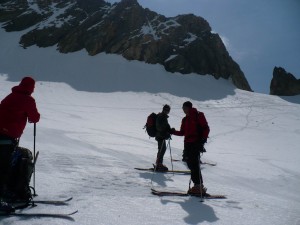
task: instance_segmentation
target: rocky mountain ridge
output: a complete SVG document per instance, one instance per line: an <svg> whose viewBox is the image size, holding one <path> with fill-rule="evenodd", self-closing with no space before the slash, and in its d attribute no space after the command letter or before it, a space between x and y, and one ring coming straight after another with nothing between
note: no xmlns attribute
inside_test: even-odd
<svg viewBox="0 0 300 225"><path fill-rule="evenodd" d="M241 89L251 91L251 88L239 66L230 56L218 34L212 32L211 28L206 20L191 14L167 18L140 6L136 0L126 0L113 4L100 0L21 0L17 1L7 0L0 0L0 22L7 32L20 31L24 32L20 39L20 45L25 48L35 45L42 47L47 47L56 45L58 50L63 53L69 53L84 49L92 56L102 52L119 54L129 60L137 60L153 64L159 63L164 66L167 71L185 74L194 73L204 75L208 74L212 75L217 79L221 78L231 79L234 85Z"/></svg>
<svg viewBox="0 0 300 225"><path fill-rule="evenodd" d="M280 67L275 67L273 71L273 76L270 87L270 93L271 95L288 96L300 95L300 79L296 79L296 78L293 74L286 72L284 68Z"/></svg>

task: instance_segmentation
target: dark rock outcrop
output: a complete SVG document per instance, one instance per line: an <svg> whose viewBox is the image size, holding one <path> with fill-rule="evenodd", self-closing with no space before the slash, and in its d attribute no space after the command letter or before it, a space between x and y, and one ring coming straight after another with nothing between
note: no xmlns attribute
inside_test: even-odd
<svg viewBox="0 0 300 225"><path fill-rule="evenodd" d="M56 45L59 51L63 53L68 53L85 49L91 56L102 52L120 54L128 60L138 60L153 64L159 63L164 66L167 71L174 72L179 72L183 74L194 73L202 75L211 74L217 79L221 78L231 79L235 86L241 89L251 91L249 84L239 66L230 56L219 35L211 32L211 28L206 20L191 14L167 18L147 9L142 8L136 0L124 0L119 3L111 4L101 0L36 0L26 1L0 0L0 22L6 31L12 31L29 30L21 37L20 44L25 48L34 45L45 47Z"/></svg>
<svg viewBox="0 0 300 225"><path fill-rule="evenodd" d="M300 93L300 79L296 79L295 76L290 73L286 72L284 68L279 67L275 67L273 71L273 78L271 82L270 89L270 94L273 95L286 96L290 96L299 95Z"/></svg>

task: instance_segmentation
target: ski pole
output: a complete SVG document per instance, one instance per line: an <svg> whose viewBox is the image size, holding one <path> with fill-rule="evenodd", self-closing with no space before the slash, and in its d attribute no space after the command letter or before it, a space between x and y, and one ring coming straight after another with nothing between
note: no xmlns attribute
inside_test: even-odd
<svg viewBox="0 0 300 225"><path fill-rule="evenodd" d="M173 176L175 174L173 166L173 161L171 149L170 140L169 138L168 143L170 151L171 167L172 165Z"/></svg>
<svg viewBox="0 0 300 225"><path fill-rule="evenodd" d="M33 159L34 157L34 161L35 163L36 157L35 159L36 155L36 123L34 123L34 155ZM34 196L37 196L35 189L35 165L34 163L33 171L33 184L34 192Z"/></svg>
<svg viewBox="0 0 300 225"><path fill-rule="evenodd" d="M198 159L199 173L200 187L200 192L201 198L200 202L204 202L203 193L203 178L201 172L201 168L200 161L201 161L200 157L200 153L199 152Z"/></svg>

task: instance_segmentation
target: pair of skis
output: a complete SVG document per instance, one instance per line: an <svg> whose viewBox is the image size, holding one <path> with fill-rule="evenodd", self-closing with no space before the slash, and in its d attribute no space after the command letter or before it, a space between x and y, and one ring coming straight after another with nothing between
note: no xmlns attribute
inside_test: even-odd
<svg viewBox="0 0 300 225"><path fill-rule="evenodd" d="M25 217L29 218L36 217L42 218L43 217L47 217L56 218L65 219L69 220L74 221L72 215L76 214L78 211L77 209L76 211L69 213L22 213L14 212L6 214L0 214L0 216L4 216L9 217L13 216L18 217Z"/></svg>
<svg viewBox="0 0 300 225"><path fill-rule="evenodd" d="M27 212L29 213L17 212L8 212L2 211L0 212L0 216L4 216L7 217L11 216L24 217L48 217L66 219L74 221L73 220L72 215L76 214L79 211L78 210L68 213L33 213ZM29 202L25 202L19 201L11 204L16 209L23 209L29 207L34 207L38 205L36 204L42 204L59 206L66 205L73 199L72 197L60 200L34 200L34 199ZM35 155L33 164L35 168L35 166L39 155L39 151L37 151ZM32 188L34 192L33 196L36 196L34 187Z"/></svg>
<svg viewBox="0 0 300 225"><path fill-rule="evenodd" d="M134 169L142 171L149 171L153 172L154 171L160 173L172 173L184 174L188 174L192 173L188 170L171 170L163 171L155 170L155 168L154 170L155 164L153 168L134 168ZM204 162L200 163L204 165L216 166L216 163ZM172 160L175 161L180 161L178 160Z"/></svg>
<svg viewBox="0 0 300 225"><path fill-rule="evenodd" d="M188 174L192 173L188 170L172 170L162 171L156 170L153 168L134 168L134 169L142 171L149 171L153 172L154 171L160 173L173 173L184 174Z"/></svg>
<svg viewBox="0 0 300 225"><path fill-rule="evenodd" d="M214 162L209 162L203 161L205 162L200 161L200 165L206 165L215 166L218 164ZM172 159L172 162L179 162L183 160L176 159Z"/></svg>
<svg viewBox="0 0 300 225"><path fill-rule="evenodd" d="M151 188L151 193L154 195L161 196L159 197L166 196L179 196L183 197L192 196L198 197L202 199L226 199L226 196L224 195L215 195L206 193L204 194L191 194L187 192L185 192L177 191L179 192L171 191L157 190L153 188ZM186 170L177 170L159 171L155 171L155 169L153 168L135 168L133 169L144 171L153 171L161 173L171 173L186 174L190 174L191 172L192 171ZM202 162L201 163L201 164L205 164L213 166L216 166L216 163ZM172 160L175 161L180 161L178 160Z"/></svg>
<svg viewBox="0 0 300 225"><path fill-rule="evenodd" d="M185 197L192 196L201 198L206 199L226 199L226 196L224 195L215 195L206 193L202 195L200 194L190 194L186 192L182 192L166 191L157 190L152 188L151 191L152 194L155 195L162 197L165 196L178 196Z"/></svg>
<svg viewBox="0 0 300 225"><path fill-rule="evenodd" d="M0 213L0 216L4 216L9 217L9 216L28 217L48 217L66 219L74 221L73 220L72 215L76 214L79 211L78 210L68 213L33 213L27 212L29 213L17 212L4 212ZM31 202L29 204L30 207L31 203L33 207L37 205L35 204L43 204L59 206L66 205L73 199L72 197L61 200L34 200ZM29 203L19 202L17 204L21 205L22 204L24 205Z"/></svg>

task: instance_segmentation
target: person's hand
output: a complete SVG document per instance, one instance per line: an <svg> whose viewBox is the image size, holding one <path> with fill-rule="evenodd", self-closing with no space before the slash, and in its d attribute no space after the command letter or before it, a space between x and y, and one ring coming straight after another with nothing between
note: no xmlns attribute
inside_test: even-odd
<svg viewBox="0 0 300 225"><path fill-rule="evenodd" d="M174 134L176 131L175 127L174 129L173 127L170 131L170 134Z"/></svg>

